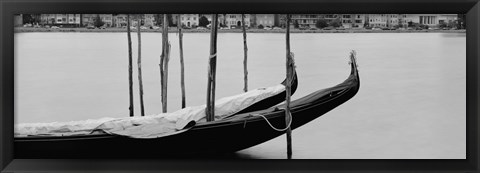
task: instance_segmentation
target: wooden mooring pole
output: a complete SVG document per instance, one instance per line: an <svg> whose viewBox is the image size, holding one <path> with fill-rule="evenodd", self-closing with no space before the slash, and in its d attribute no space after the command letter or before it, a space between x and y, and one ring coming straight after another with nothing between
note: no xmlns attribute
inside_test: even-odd
<svg viewBox="0 0 480 173"><path fill-rule="evenodd" d="M141 111L141 116L145 116L144 106L143 93L144 95L143 90L142 74L141 57L141 29L140 25L141 21L141 15L138 15L137 23L137 27L138 45L138 58L137 62L138 70L139 90L140 107Z"/></svg>
<svg viewBox="0 0 480 173"><path fill-rule="evenodd" d="M245 21L245 14L242 14L242 26L243 34L244 52L244 59L243 63L244 67L244 92L247 92L248 90L248 79L247 62L247 51L248 53L247 42L246 32Z"/></svg>
<svg viewBox="0 0 480 173"><path fill-rule="evenodd" d="M130 16L131 15L127 14L127 29L128 47L128 51L129 69L129 109L129 113L130 117L132 117L134 116L133 97L133 80L132 61L132 45L131 41L130 24Z"/></svg>
<svg viewBox="0 0 480 173"><path fill-rule="evenodd" d="M285 121L287 126L292 123L289 123L292 119L290 112L290 103L291 89L291 85L293 69L293 63L290 50L290 22L291 18L290 14L287 14L287 18L286 25L287 23L286 34L286 69L287 73L286 92L286 100ZM288 159L291 159L292 155L291 129L289 126L286 131L287 145L287 155Z"/></svg>
<svg viewBox="0 0 480 173"><path fill-rule="evenodd" d="M165 113L167 112L167 96L168 76L168 66L170 45L168 41L168 18L167 14L163 14L163 20L162 41L162 52L160 60L160 67L161 87L161 96L162 108L162 112Z"/></svg>
<svg viewBox="0 0 480 173"><path fill-rule="evenodd" d="M215 111L214 113L215 103L215 89L216 65L217 53L217 32L218 18L218 14L213 14L212 18L211 31L210 49L209 64L208 68L207 95L207 104L205 112L206 112L206 120L209 121L214 121L214 117Z"/></svg>
<svg viewBox="0 0 480 173"><path fill-rule="evenodd" d="M179 37L179 44L180 56L181 74L181 84L182 102L181 101L182 105L181 109L186 107L186 99L185 90L184 65L183 48L183 37L182 30L181 19L179 15L177 25Z"/></svg>

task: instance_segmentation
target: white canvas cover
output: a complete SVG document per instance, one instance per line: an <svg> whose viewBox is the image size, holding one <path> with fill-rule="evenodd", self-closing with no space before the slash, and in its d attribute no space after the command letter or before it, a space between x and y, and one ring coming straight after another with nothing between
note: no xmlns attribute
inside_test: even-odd
<svg viewBox="0 0 480 173"><path fill-rule="evenodd" d="M88 134L95 128L101 124L110 121L115 120L115 118L106 117L99 119L91 119L79 121L62 122L42 123L24 123L15 125L15 133L14 131L15 136L39 135L49 135L58 136L67 135L84 134Z"/></svg>
<svg viewBox="0 0 480 173"><path fill-rule="evenodd" d="M195 122L205 122L205 104L200 106L188 107L169 113L165 113L140 117L112 118L105 118L93 120L65 122L43 123L32 123L20 124L15 127L15 136L38 135L52 135L57 136L83 134L89 134L93 131L102 131L111 134L121 135L136 138L155 138L173 134L180 132L188 123ZM219 99L215 103L215 119L217 120L236 113L262 100L285 91L285 85L280 84L275 86L266 88L260 88L236 95Z"/></svg>

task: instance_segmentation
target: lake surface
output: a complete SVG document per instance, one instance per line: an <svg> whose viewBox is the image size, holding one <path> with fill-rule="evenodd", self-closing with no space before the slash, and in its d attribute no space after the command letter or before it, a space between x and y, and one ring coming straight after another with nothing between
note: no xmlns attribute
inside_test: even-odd
<svg viewBox="0 0 480 173"><path fill-rule="evenodd" d="M361 87L357 95L342 105L311 122L293 131L293 159L466 159L466 33L301 33L291 35L291 49L295 56L299 81L299 87L292 99L299 98L317 90L335 85L343 81L349 75L348 57L351 50L357 50ZM15 33L15 123L68 121L128 116L128 54L126 33ZM248 33L248 53L249 89L276 85L285 78L285 34ZM208 33L185 33L184 39L185 75L187 106L205 105L210 37ZM243 92L243 42L241 33L218 33L217 85L216 95L217 99ZM148 115L161 113L159 65L161 50L161 33L143 33L142 38L142 61L145 108ZM181 106L180 73L178 38L174 32L169 35L172 50L169 65L168 112L178 110ZM286 159L286 141L284 135L262 144L237 152L233 158ZM139 116L137 69L137 33L132 33L134 78L135 112Z"/></svg>

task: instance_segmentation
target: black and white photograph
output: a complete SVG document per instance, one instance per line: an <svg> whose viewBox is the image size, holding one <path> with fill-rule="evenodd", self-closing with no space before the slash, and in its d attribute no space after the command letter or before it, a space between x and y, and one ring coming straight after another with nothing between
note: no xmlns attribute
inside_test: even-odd
<svg viewBox="0 0 480 173"><path fill-rule="evenodd" d="M465 14L15 14L14 19L14 151L16 158L31 159L38 157L55 159L70 158L151 158L174 159L194 158L247 159L466 159L466 21Z"/></svg>

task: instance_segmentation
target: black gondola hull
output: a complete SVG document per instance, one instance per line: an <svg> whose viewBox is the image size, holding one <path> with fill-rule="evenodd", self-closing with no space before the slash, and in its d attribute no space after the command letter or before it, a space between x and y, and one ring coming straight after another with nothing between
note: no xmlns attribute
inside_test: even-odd
<svg viewBox="0 0 480 173"><path fill-rule="evenodd" d="M175 135L151 139L139 139L122 136L107 135L105 134L81 136L51 137L39 137L17 138L15 140L14 149L15 157L20 159L33 158L51 159L56 158L87 158L91 159L108 158L146 158L169 158L200 155L205 156L215 153L225 153L234 152L254 146L267 141L284 134L284 132L273 130L267 122L261 117L256 115L262 115L266 117L272 125L278 128L283 128L286 126L285 115L281 105L275 108L254 112L246 113L222 120L214 122L200 123L189 130ZM326 113L350 99L359 91L359 79L355 60L352 58L352 71L350 77L343 83L331 88L318 91L307 96L292 102L292 106L291 110L293 118L291 126L293 130L303 125Z"/></svg>

